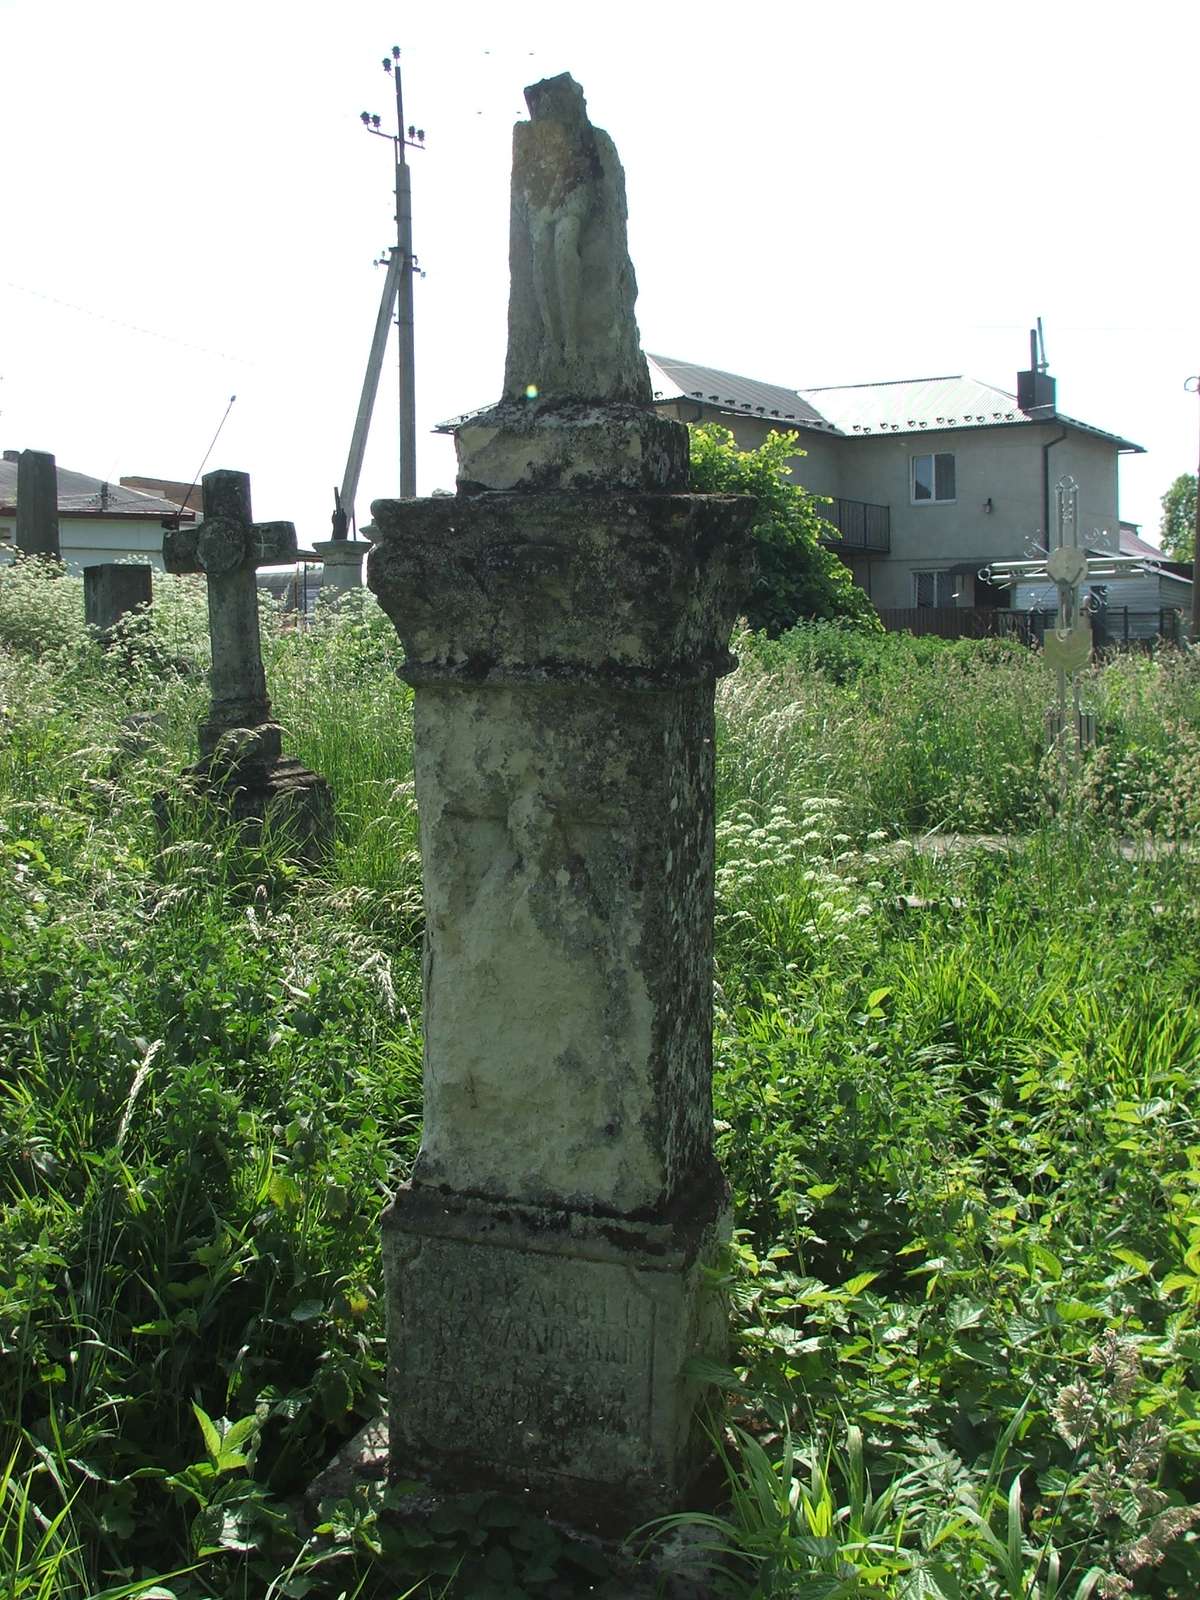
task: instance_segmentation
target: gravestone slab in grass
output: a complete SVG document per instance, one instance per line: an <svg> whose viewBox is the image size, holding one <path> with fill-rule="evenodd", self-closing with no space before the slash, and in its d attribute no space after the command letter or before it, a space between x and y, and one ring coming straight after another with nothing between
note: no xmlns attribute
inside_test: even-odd
<svg viewBox="0 0 1200 1600"><path fill-rule="evenodd" d="M249 476L242 472L216 471L203 477L205 520L192 527L165 530L162 550L168 572L206 574L208 593L212 699L208 716L199 726L200 763L186 773L184 788L218 802L252 843L267 829L307 858L319 855L329 846L332 829L332 797L326 780L282 753L282 731L272 718L262 659L256 568L287 561L298 549L294 526L288 522L256 523L252 520ZM170 807L171 796L160 796L160 812Z"/></svg>
<svg viewBox="0 0 1200 1600"><path fill-rule="evenodd" d="M147 608L152 602L152 574L150 566L113 563L90 565L83 569L85 615L86 625L96 630L102 640L107 640L118 623L139 608Z"/></svg>
<svg viewBox="0 0 1200 1600"><path fill-rule="evenodd" d="M726 1187L711 1148L714 680L733 666L727 639L750 580L749 500L686 494L687 430L654 416L635 323L621 169L608 137L589 124L579 87L566 75L526 91L532 117L515 135L510 341L505 398L488 424L463 430L458 496L376 503L368 581L402 637L414 700L414 757L426 915L424 1138L413 1172L384 1219L391 1475L451 1492L508 1488L575 1526L621 1532L682 1505L707 1455L702 1409L711 1396L688 1363L725 1354L726 1308L712 1276L726 1233ZM510 448L503 490L486 487L505 428ZM520 399L523 373L540 398ZM586 460L586 492L571 469Z"/></svg>

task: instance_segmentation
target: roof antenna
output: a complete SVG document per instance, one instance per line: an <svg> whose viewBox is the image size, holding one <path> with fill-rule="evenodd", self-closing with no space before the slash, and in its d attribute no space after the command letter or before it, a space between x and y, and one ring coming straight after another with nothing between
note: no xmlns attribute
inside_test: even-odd
<svg viewBox="0 0 1200 1600"><path fill-rule="evenodd" d="M1034 366L1037 371L1044 373L1048 371L1048 362L1046 356L1042 320L1040 316L1036 319L1037 324L1036 328L1037 350L1035 354ZM1040 351L1040 359L1037 358Z"/></svg>
<svg viewBox="0 0 1200 1600"><path fill-rule="evenodd" d="M227 420L233 404L237 398L236 394L232 394L217 429L188 489L176 512L164 520L164 527L172 527L179 530L182 514L192 493L200 479L206 465Z"/></svg>

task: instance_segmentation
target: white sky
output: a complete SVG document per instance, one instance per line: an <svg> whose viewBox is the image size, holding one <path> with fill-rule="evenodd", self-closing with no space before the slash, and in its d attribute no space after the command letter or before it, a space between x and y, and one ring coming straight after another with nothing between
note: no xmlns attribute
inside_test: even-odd
<svg viewBox="0 0 1200 1600"><path fill-rule="evenodd" d="M251 472L256 516L294 519L303 544L328 535L333 486L342 476L383 274L371 261L394 237L390 146L362 130L360 110L393 116L392 88L379 63L394 43L402 46L406 119L427 129L428 151L412 155L415 251L429 276L416 282L419 493L453 486L453 445L428 431L438 419L498 398L504 358L510 132L527 82L569 69L584 86L593 120L613 135L625 168L644 347L796 387L963 372L1011 390L1039 314L1062 411L1144 444L1147 456L1122 458L1122 514L1156 532L1162 492L1197 461L1198 402L1182 385L1200 366L1195 94L1200 12L1193 0L857 3L744 5L678 0L465 0L407 8L374 0L169 3L0 0L3 247L0 251L0 446L53 450L62 466L98 475L192 479L232 393L239 396L209 464ZM359 521L397 488L395 346L389 350L358 500Z"/></svg>

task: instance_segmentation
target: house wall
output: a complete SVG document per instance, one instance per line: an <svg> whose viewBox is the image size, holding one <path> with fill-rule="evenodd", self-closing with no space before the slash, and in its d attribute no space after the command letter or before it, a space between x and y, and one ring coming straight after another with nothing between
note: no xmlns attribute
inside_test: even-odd
<svg viewBox="0 0 1200 1600"><path fill-rule="evenodd" d="M841 440L814 429L804 429L784 420L730 412L689 400L671 403L659 402L654 409L687 422L713 423L731 430L739 449L752 451L765 443L770 432L797 432L798 446L805 454L794 458L792 482L815 494L841 496Z"/></svg>
<svg viewBox="0 0 1200 1600"><path fill-rule="evenodd" d="M877 607L911 607L915 602L912 573L969 564L971 569L956 580L960 605L971 606L979 599L974 569L1000 559L1020 559L1028 554L1027 542L1038 538L1044 524L1042 447L1063 432L1059 423L961 429L845 440L841 479L845 496L891 506L891 557L873 564L871 594ZM1048 452L1051 487L1068 471L1079 483L1081 540L1094 548L1117 548L1117 453L1114 445L1068 429L1067 437ZM953 502L912 503L911 462L913 455L944 452L955 455L956 497ZM1092 537L1093 527L1108 530L1106 539Z"/></svg>
<svg viewBox="0 0 1200 1600"><path fill-rule="evenodd" d="M959 606L995 603L977 577L978 570L996 560L1024 558L1045 539L1044 446L1051 493L1050 520L1053 537L1055 512L1053 490L1060 478L1069 474L1079 485L1079 541L1092 549L1118 550L1118 456L1115 444L1053 420L1043 423L1023 423L894 434L828 435L814 429L797 428L805 455L794 462L794 481L812 492L890 507L891 555L844 554L856 580L880 608L908 608L915 605L914 572L966 567L952 579ZM657 409L685 421L713 422L730 429L741 449L758 448L772 429L788 430L787 421L725 411L693 400L660 402ZM955 454L956 498L952 503L912 502L911 465L913 455L943 452ZM1011 604L1022 608L1015 592Z"/></svg>
<svg viewBox="0 0 1200 1600"><path fill-rule="evenodd" d="M63 560L71 572L80 573L85 566L132 559L145 561L158 570L164 570L162 556L162 528L157 517L122 518L117 516L78 518L59 516L60 547ZM0 520L0 559L15 549L15 519L4 518Z"/></svg>

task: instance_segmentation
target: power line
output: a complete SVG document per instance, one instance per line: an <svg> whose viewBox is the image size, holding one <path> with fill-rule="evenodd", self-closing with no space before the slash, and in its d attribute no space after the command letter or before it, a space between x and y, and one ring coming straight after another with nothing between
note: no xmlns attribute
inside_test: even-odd
<svg viewBox="0 0 1200 1600"><path fill-rule="evenodd" d="M258 364L242 356L237 356L138 325L82 305L65 300L10 280L3 280L6 287L103 322L165 342L254 368Z"/></svg>

